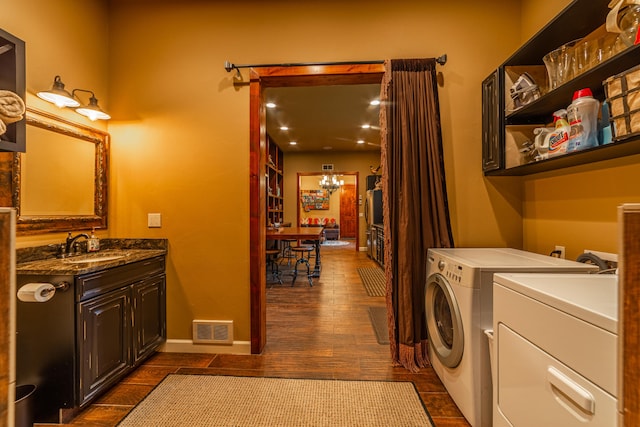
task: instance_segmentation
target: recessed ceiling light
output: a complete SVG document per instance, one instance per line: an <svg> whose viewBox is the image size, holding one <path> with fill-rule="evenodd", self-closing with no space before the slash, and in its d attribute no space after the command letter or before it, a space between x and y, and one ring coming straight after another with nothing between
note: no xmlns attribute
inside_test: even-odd
<svg viewBox="0 0 640 427"><path fill-rule="evenodd" d="M357 144L363 144L366 142L363 140L359 140L358 139Z"/></svg>
<svg viewBox="0 0 640 427"><path fill-rule="evenodd" d="M365 124L361 126L363 129L367 129L371 128L371 125L369 124Z"/></svg>
<svg viewBox="0 0 640 427"><path fill-rule="evenodd" d="M291 141L290 140L289 145L297 145L297 142L295 141Z"/></svg>
<svg viewBox="0 0 640 427"><path fill-rule="evenodd" d="M286 126L282 126L281 125L280 130L285 131L289 130L290 129Z"/></svg>
<svg viewBox="0 0 640 427"><path fill-rule="evenodd" d="M269 108L275 108L276 106L276 104L272 102L268 102L267 104L266 102L266 107Z"/></svg>
<svg viewBox="0 0 640 427"><path fill-rule="evenodd" d="M370 104L371 105L375 106L380 105L380 101L379 99L375 99L371 101Z"/></svg>

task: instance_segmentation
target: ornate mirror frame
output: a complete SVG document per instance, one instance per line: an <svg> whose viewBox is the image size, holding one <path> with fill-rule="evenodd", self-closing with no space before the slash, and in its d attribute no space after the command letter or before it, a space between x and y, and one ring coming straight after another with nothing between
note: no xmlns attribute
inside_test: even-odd
<svg viewBox="0 0 640 427"><path fill-rule="evenodd" d="M20 216L21 180L21 153L0 153L0 206L10 206L17 209L17 234L21 235L51 232L62 232L82 229L99 228L103 229L107 227L108 200L108 168L110 137L108 133L69 121L46 112L27 107L26 118L27 125L34 126L74 138L80 139L95 144L94 210L93 215L38 216Z"/></svg>

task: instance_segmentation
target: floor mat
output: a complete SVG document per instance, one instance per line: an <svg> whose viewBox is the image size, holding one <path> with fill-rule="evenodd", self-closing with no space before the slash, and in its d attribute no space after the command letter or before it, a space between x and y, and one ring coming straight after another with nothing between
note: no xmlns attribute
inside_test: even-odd
<svg viewBox="0 0 640 427"><path fill-rule="evenodd" d="M364 267L362 268L358 268L357 270L359 274L366 291L369 296L385 296L386 293L385 278L383 270L377 267Z"/></svg>
<svg viewBox="0 0 640 427"><path fill-rule="evenodd" d="M376 307L370 306L368 309L370 320L374 330L378 343L384 345L389 345L389 338L387 318L387 312L386 307Z"/></svg>
<svg viewBox="0 0 640 427"><path fill-rule="evenodd" d="M148 396L131 411L118 426L125 427L151 426L162 427L195 427L228 426L244 427L301 426L366 426L370 427L405 426L434 426L418 394L415 385L410 382L328 380L169 374Z"/></svg>
<svg viewBox="0 0 640 427"><path fill-rule="evenodd" d="M337 240L327 240L321 243L322 246L347 246L351 243L347 241Z"/></svg>

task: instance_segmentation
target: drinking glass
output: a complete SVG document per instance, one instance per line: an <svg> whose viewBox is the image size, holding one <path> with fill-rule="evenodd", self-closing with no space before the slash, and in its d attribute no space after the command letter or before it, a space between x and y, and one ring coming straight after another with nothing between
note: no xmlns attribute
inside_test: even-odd
<svg viewBox="0 0 640 427"><path fill-rule="evenodd" d="M592 58L593 54L592 50L594 45L597 45L591 40L584 40L574 45L574 54L573 75L576 76L584 72L593 66Z"/></svg>
<svg viewBox="0 0 640 427"><path fill-rule="evenodd" d="M548 87L549 91L556 89L559 85L558 80L558 75L559 61L561 49L556 49L543 57L543 61L545 65L547 71L548 79Z"/></svg>
<svg viewBox="0 0 640 427"><path fill-rule="evenodd" d="M562 85L570 80L574 77L574 48L575 42L571 42L564 45L560 48L560 52L558 70L557 75L558 81L558 85Z"/></svg>

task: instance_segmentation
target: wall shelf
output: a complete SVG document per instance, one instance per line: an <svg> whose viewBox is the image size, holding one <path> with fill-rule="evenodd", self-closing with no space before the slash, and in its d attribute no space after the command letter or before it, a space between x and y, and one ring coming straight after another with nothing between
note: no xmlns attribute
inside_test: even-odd
<svg viewBox="0 0 640 427"><path fill-rule="evenodd" d="M25 42L1 29L0 30L0 90L8 90L14 92L24 100L26 91L25 60ZM26 150L26 120L24 119L7 125L7 129L5 133L0 136L0 151L23 152Z"/></svg>
<svg viewBox="0 0 640 427"><path fill-rule="evenodd" d="M637 136L617 141L613 143L538 161L527 162L519 153L520 146L514 144L514 137L507 133L519 131L518 126L523 125L545 126L551 123L553 112L568 106L575 90L590 87L595 97L601 101L605 99L603 81L612 76L624 72L640 63L640 45L630 47L576 77L517 110L506 113L509 84L508 71L519 73L528 68L532 70L545 70L542 58L549 52L570 41L585 37L595 32L601 31L608 11L608 0L574 0L557 16L520 48L483 82L483 173L488 176L498 175L503 176L509 175L520 176L596 162L640 153L640 142ZM532 134L528 140L534 140Z"/></svg>
<svg viewBox="0 0 640 427"><path fill-rule="evenodd" d="M537 162L530 163L510 168L495 170L485 174L489 176L521 176L554 170L619 158L636 154L640 154L640 139L635 139L629 138L629 139L609 144L571 153Z"/></svg>
<svg viewBox="0 0 640 427"><path fill-rule="evenodd" d="M267 158L265 164L265 175L267 190L267 210L266 218L267 226L271 226L275 223L282 223L284 218L283 212L284 206L283 170L284 158L283 152L273 140L267 134L267 150L266 148Z"/></svg>

